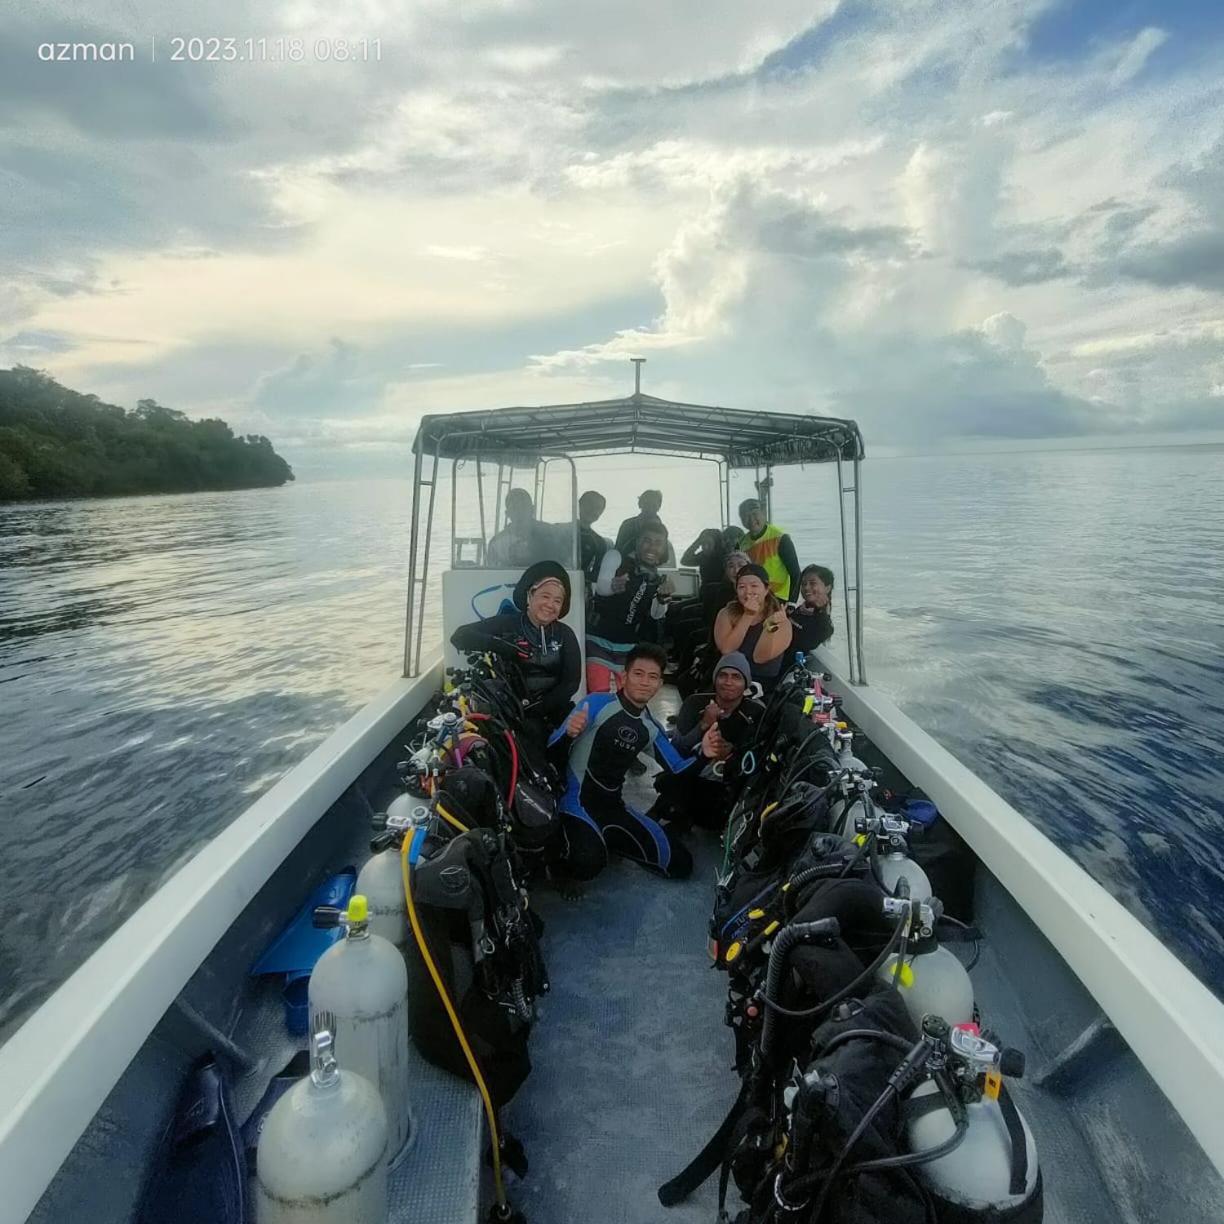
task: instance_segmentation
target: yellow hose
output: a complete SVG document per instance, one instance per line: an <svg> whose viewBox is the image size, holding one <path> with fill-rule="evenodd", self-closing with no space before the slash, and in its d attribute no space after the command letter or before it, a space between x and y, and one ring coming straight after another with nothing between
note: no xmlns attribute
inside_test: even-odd
<svg viewBox="0 0 1224 1224"><path fill-rule="evenodd" d="M435 810L447 823L451 825L461 833L465 833L469 831L468 827L458 820L454 815L449 812L439 803L435 803Z"/></svg>
<svg viewBox="0 0 1224 1224"><path fill-rule="evenodd" d="M416 912L411 886L409 855L413 836L405 836L401 849L401 870L410 924L427 969L440 997L482 1099L491 1134L494 1184L498 1208L504 1214L508 1209L502 1173L500 1154L500 1135L494 1106L486 1083L474 1054L466 1038L460 1021L430 952Z"/></svg>

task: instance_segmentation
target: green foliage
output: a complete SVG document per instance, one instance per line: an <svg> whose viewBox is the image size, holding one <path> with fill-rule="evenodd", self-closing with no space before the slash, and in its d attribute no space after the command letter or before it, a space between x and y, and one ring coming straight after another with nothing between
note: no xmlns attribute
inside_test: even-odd
<svg viewBox="0 0 1224 1224"><path fill-rule="evenodd" d="M133 412L64 388L44 372L19 366L0 372L0 500L219 490L277 486L294 479L291 469L263 435L235 436L224 420L193 421L183 413L142 398Z"/></svg>

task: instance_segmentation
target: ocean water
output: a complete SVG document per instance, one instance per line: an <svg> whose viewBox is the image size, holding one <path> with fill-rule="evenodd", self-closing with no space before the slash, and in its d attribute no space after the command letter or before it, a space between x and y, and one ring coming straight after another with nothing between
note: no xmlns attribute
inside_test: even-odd
<svg viewBox="0 0 1224 1224"><path fill-rule="evenodd" d="M19 1022L181 864L398 673L402 656L409 491L403 481L375 480L234 493L0 507L0 853L9 921L0 928L0 1039ZM864 466L867 675L938 739L1050 835L1219 992L1224 962L1224 447L873 459ZM644 484L660 487L678 550L716 515L713 484L649 461L587 475L611 500L600 529L610 536ZM794 534L803 561L822 561L841 574L836 495L827 468L779 472L773 517ZM450 493L441 488L434 555L445 553ZM846 642L838 601L836 649Z"/></svg>

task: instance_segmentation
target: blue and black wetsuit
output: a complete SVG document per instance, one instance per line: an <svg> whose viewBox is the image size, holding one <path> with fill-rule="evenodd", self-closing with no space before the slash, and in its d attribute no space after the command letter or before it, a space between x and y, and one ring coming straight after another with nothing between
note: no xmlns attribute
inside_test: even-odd
<svg viewBox="0 0 1224 1224"><path fill-rule="evenodd" d="M687 848L672 840L666 828L625 803L622 792L628 769L640 752L651 746L662 765L676 773L693 766L694 758L679 755L649 710L635 707L621 694L599 693L586 697L576 708L588 712L588 725L576 739L568 741L564 724L553 733L549 743L563 751L562 741L569 742L565 792L560 804L569 848L567 863L571 874L579 879L592 879L606 865L609 850L633 859L671 878L684 878L691 874L692 860Z"/></svg>

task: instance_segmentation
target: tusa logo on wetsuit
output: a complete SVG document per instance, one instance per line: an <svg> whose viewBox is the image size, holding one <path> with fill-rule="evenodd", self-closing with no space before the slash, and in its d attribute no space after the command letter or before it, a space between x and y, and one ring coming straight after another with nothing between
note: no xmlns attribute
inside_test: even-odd
<svg viewBox="0 0 1224 1224"><path fill-rule="evenodd" d="M633 726L619 725L615 729L615 736L617 744L622 747L636 750L639 740L639 735Z"/></svg>

